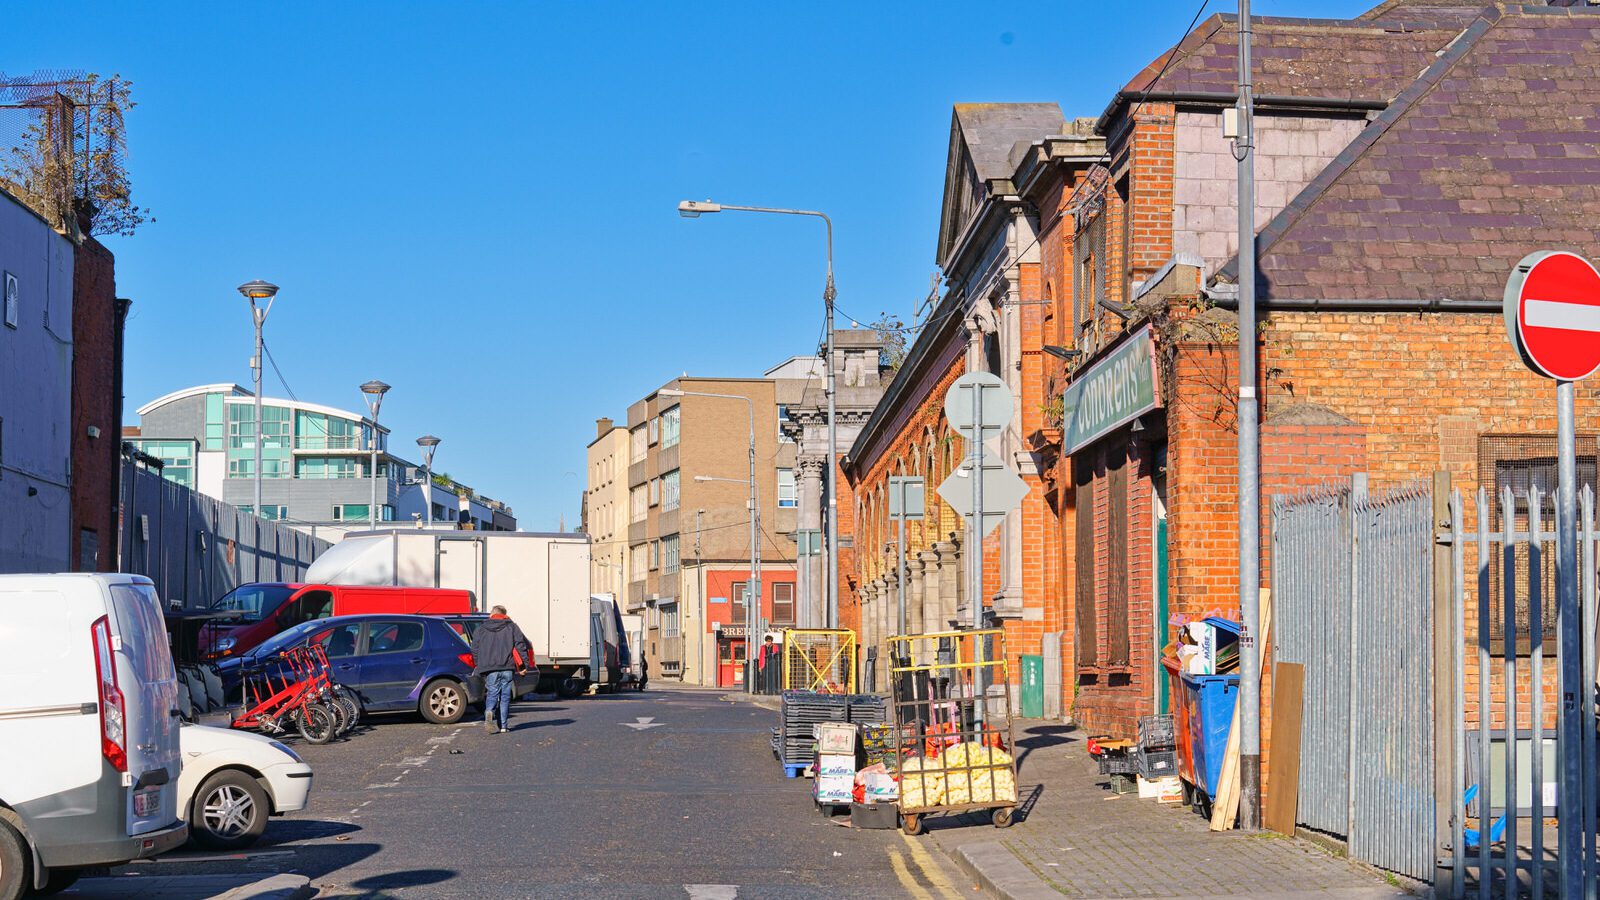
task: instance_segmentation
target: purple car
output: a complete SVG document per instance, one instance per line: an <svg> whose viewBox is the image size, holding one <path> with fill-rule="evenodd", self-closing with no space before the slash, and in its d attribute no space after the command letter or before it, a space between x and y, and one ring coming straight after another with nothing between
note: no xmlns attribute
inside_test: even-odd
<svg viewBox="0 0 1600 900"><path fill-rule="evenodd" d="M417 711L430 722L449 724L460 720L469 706L482 701L482 679L472 677L474 662L469 643L449 623L431 615L364 614L325 618L303 623L277 635L238 658L226 659L217 665L230 696L241 679L241 670L259 666L287 649L318 643L328 656L334 680L356 691L366 713Z"/></svg>

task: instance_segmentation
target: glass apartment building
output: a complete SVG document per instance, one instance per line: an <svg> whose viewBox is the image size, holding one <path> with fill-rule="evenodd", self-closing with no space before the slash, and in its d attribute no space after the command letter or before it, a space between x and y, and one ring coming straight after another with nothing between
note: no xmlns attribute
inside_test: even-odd
<svg viewBox="0 0 1600 900"><path fill-rule="evenodd" d="M372 485L371 448L376 440L380 522L424 520L426 502L432 501L436 522L456 523L463 504L474 527L483 530L515 530L515 520L509 508L460 485L422 490L420 467L388 453L389 431L362 414L303 401L263 397L261 431L262 516L308 530L320 528L365 528L369 522ZM162 461L164 477L250 512L254 507L256 428L254 394L237 384L213 384L189 388L163 396L139 408L138 432L125 437L129 444Z"/></svg>

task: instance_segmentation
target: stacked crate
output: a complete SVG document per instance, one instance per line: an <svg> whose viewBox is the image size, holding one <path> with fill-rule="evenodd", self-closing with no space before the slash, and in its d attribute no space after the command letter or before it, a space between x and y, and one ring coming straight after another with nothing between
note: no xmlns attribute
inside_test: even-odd
<svg viewBox="0 0 1600 900"><path fill-rule="evenodd" d="M1140 776L1149 781L1178 775L1175 724L1171 715L1151 715L1140 717L1138 722L1139 738L1136 751L1137 769Z"/></svg>

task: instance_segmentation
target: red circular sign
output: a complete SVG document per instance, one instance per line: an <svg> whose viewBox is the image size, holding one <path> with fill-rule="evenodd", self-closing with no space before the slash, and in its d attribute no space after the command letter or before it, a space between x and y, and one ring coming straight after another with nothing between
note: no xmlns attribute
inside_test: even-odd
<svg viewBox="0 0 1600 900"><path fill-rule="evenodd" d="M1509 337L1529 367L1541 375L1564 381L1582 380L1600 368L1600 273L1586 258L1564 251L1543 251L1528 255L1517 264L1507 285L1504 300L1504 313Z"/></svg>

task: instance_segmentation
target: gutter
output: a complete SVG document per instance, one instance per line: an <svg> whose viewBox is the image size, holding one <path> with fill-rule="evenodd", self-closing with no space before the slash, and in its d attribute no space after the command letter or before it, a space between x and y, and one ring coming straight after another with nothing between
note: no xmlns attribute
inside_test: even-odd
<svg viewBox="0 0 1600 900"><path fill-rule="evenodd" d="M1340 311L1414 313L1431 312L1469 313L1478 314L1503 312L1503 302L1499 300L1461 300L1449 298L1420 299L1332 298L1328 299L1274 298L1258 301L1257 308L1266 311L1302 311L1331 312ZM1204 290L1203 295L1213 304L1223 309L1238 310L1237 293L1219 291L1214 288Z"/></svg>
<svg viewBox="0 0 1600 900"><path fill-rule="evenodd" d="M1094 131L1105 136L1111 120L1120 107L1132 101L1146 102L1150 101L1225 106L1235 105L1239 97L1236 92L1175 91L1152 91L1148 92L1121 90L1116 93L1096 122ZM1345 98L1313 96L1271 95L1256 94L1253 99L1258 107L1296 108L1360 112L1382 111L1390 106L1391 100Z"/></svg>

